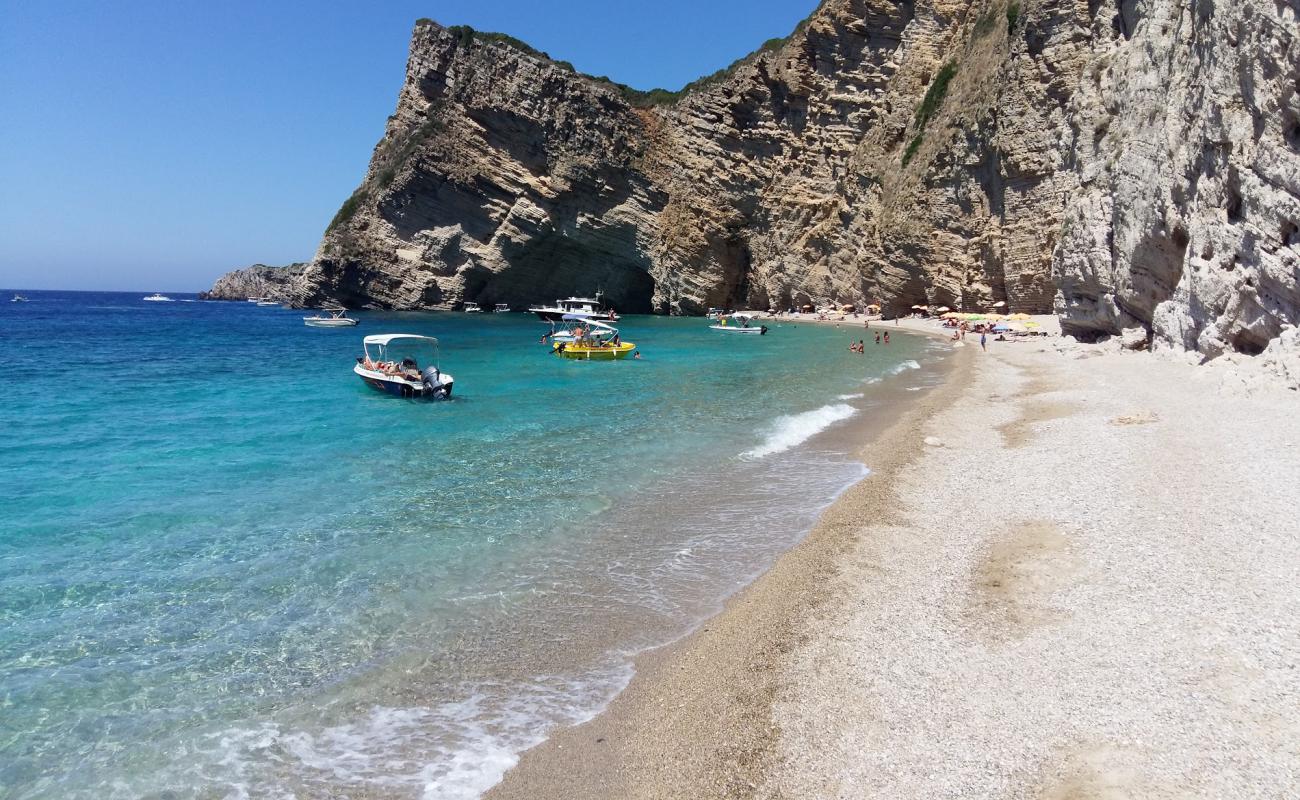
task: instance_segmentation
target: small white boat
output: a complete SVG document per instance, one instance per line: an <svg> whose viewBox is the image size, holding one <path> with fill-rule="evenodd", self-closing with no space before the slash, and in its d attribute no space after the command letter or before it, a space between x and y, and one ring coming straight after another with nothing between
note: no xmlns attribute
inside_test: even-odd
<svg viewBox="0 0 1300 800"><path fill-rule="evenodd" d="M510 305L503 303L496 303L494 309L494 313L507 313L511 311Z"/></svg>
<svg viewBox="0 0 1300 800"><path fill-rule="evenodd" d="M476 303L464 303L464 313L482 313L483 309Z"/></svg>
<svg viewBox="0 0 1300 800"><path fill-rule="evenodd" d="M256 304L261 302L263 298L257 297L250 297L246 298L247 302Z"/></svg>
<svg viewBox="0 0 1300 800"><path fill-rule="evenodd" d="M407 334L379 334L365 337L363 341L364 357L357 357L354 371L366 384L379 391L404 398L450 399L453 387L453 376L441 371L439 365L439 343L436 338Z"/></svg>
<svg viewBox="0 0 1300 800"><path fill-rule="evenodd" d="M708 326L710 329L728 333L758 335L764 335L768 329L766 325L753 325L754 315L741 313L719 316L717 324Z"/></svg>
<svg viewBox="0 0 1300 800"><path fill-rule="evenodd" d="M143 298L144 301L157 302L172 302L172 298L159 293L155 293Z"/></svg>
<svg viewBox="0 0 1300 800"><path fill-rule="evenodd" d="M261 299L256 302L256 305L260 307L270 307L279 306L280 302L276 300L266 299Z"/></svg>
<svg viewBox="0 0 1300 800"><path fill-rule="evenodd" d="M321 309L329 315L319 314L303 318L304 324L311 327L330 328L355 327L360 321L346 316L346 309L341 306L326 306Z"/></svg>
<svg viewBox="0 0 1300 800"><path fill-rule="evenodd" d="M11 302L28 302L28 298L20 294L14 294L11 299Z"/></svg>

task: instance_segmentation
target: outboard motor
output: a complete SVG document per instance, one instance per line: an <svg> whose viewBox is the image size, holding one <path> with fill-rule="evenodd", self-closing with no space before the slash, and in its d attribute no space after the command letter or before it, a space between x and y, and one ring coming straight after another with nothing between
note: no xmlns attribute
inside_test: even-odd
<svg viewBox="0 0 1300 800"><path fill-rule="evenodd" d="M428 366L421 372L422 383L428 396L436 398L442 398L446 397L447 393L446 389L442 382L439 369L435 366Z"/></svg>

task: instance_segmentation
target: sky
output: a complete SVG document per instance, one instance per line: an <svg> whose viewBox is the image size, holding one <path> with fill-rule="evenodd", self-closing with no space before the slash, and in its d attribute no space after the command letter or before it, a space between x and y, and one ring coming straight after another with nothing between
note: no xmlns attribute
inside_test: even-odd
<svg viewBox="0 0 1300 800"><path fill-rule="evenodd" d="M252 2L0 0L0 289L199 291L227 270L254 263L282 264L310 259L329 220L360 181L400 90L411 31L418 17L511 34L579 69L643 89L674 88L727 65L772 37L785 35L816 6L815 0L658 0L654 2L498 0L381 0L369 3Z"/></svg>

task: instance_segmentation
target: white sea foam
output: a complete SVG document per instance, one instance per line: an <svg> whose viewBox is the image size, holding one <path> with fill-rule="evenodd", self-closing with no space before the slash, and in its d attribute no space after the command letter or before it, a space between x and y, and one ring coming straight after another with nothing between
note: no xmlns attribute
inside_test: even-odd
<svg viewBox="0 0 1300 800"><path fill-rule="evenodd" d="M856 412L854 408L846 404L839 403L827 405L807 412L780 417L762 444L742 454L745 458L760 458L795 447L831 425L853 416Z"/></svg>
<svg viewBox="0 0 1300 800"><path fill-rule="evenodd" d="M907 370L914 369L920 369L921 365L917 361L908 359L902 362L889 369L887 372L888 375L897 375Z"/></svg>
<svg viewBox="0 0 1300 800"><path fill-rule="evenodd" d="M855 393L851 394L843 394L838 396L837 399L841 401L845 401L857 399L860 399L864 397L864 393Z"/></svg>
<svg viewBox="0 0 1300 800"><path fill-rule="evenodd" d="M290 797L279 790L280 771L287 770L309 780L322 780L338 787L442 800L475 800L496 784L517 761L519 753L543 741L552 727L580 724L594 716L631 680L632 664L623 663L577 678L544 677L525 685L485 684L471 688L463 699L426 707L374 707L354 721L309 731L267 723L252 729L232 729L210 736L207 745L198 748L220 767L219 781L232 800L254 797ZM277 766L266 773L268 761Z"/></svg>

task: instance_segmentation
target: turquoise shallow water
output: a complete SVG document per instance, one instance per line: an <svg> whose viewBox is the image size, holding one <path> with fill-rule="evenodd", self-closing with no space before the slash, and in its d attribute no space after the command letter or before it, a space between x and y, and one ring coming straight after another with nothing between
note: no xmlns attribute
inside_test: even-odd
<svg viewBox="0 0 1300 800"><path fill-rule="evenodd" d="M377 792L410 797L475 797L550 726L586 718L628 679L630 654L680 635L809 528L822 507L864 471L827 437L809 438L871 408L870 382L936 359L932 345L906 336L856 357L845 349L855 330L783 325L764 338L715 335L699 319L629 318L619 325L644 353L642 361L579 363L550 357L536 339L545 328L530 315L367 314L354 330L306 329L297 312L242 303L142 303L140 295L38 292L25 304L2 302L0 328L12 365L0 378L0 712L0 788L15 797L280 796ZM456 377L456 401L445 403L402 401L368 390L350 371L364 334L401 331L442 338L442 367Z"/></svg>

